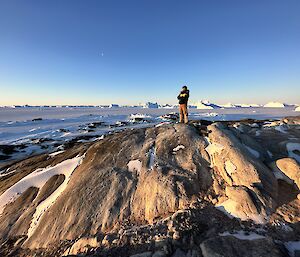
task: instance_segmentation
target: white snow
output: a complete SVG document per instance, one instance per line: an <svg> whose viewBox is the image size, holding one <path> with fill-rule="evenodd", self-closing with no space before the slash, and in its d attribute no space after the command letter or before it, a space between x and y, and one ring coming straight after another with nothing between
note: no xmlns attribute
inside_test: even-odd
<svg viewBox="0 0 300 257"><path fill-rule="evenodd" d="M214 166L215 162L214 155L217 153L221 153L221 151L225 148L222 145L214 142L212 143L208 137L205 137L206 142L207 140L208 145L205 149L208 154L209 154L211 161L211 166Z"/></svg>
<svg viewBox="0 0 300 257"><path fill-rule="evenodd" d="M212 155L216 153L220 153L224 148L221 144L213 142L214 143L209 143L209 145L204 149L210 154L208 155Z"/></svg>
<svg viewBox="0 0 300 257"><path fill-rule="evenodd" d="M173 148L173 153L175 153L180 150L183 149L185 149L185 146L183 145L178 145L177 147Z"/></svg>
<svg viewBox="0 0 300 257"><path fill-rule="evenodd" d="M295 108L296 113L297 112L300 112L300 106L299 106Z"/></svg>
<svg viewBox="0 0 300 257"><path fill-rule="evenodd" d="M279 121L266 121L268 122L264 122L263 128L266 128L275 127L281 124L280 123Z"/></svg>
<svg viewBox="0 0 300 257"><path fill-rule="evenodd" d="M226 172L230 175L236 172L237 169L235 165L229 160L228 159L225 163L225 168Z"/></svg>
<svg viewBox="0 0 300 257"><path fill-rule="evenodd" d="M201 101L194 104L194 107L195 105L197 109L215 109L214 106L213 106L208 102L203 102Z"/></svg>
<svg viewBox="0 0 300 257"><path fill-rule="evenodd" d="M72 159L67 160L51 168L47 168L41 171L37 171L40 173L40 172L56 174L62 174L66 177L65 178L62 184L47 198L43 201L37 206L27 233L28 237L28 239L32 235L39 223L43 214L54 204L56 200L62 193L65 190L70 179L72 174L76 167L78 167L81 163L84 157L84 155L80 157L78 157L78 156Z"/></svg>
<svg viewBox="0 0 300 257"><path fill-rule="evenodd" d="M238 123L236 124L235 124L232 126L238 130L243 133L244 131L242 126L240 126L242 125Z"/></svg>
<svg viewBox="0 0 300 257"><path fill-rule="evenodd" d="M282 125L278 125L280 126L275 126L275 130L281 132L281 133L285 133L286 134L287 133L286 128L286 126Z"/></svg>
<svg viewBox="0 0 300 257"><path fill-rule="evenodd" d="M64 174L67 179L70 176L76 167L82 162L83 156L79 157L74 157L76 158L66 160L52 167L48 167L43 169L38 169L34 171L28 175L23 178L8 189L0 196L0 214L2 213L4 208L7 204L12 202L20 195L30 187L42 188L47 181L53 176L59 174Z"/></svg>
<svg viewBox="0 0 300 257"><path fill-rule="evenodd" d="M137 160L132 160L128 162L127 166L129 171L132 172L136 172L138 175L141 171L142 167L142 162L140 160L136 159Z"/></svg>
<svg viewBox="0 0 300 257"><path fill-rule="evenodd" d="M284 108L285 106L285 104L278 102L270 102L266 104L265 103L264 107L273 108Z"/></svg>
<svg viewBox="0 0 300 257"><path fill-rule="evenodd" d="M249 124L250 127L255 128L259 128L259 125L256 123L252 123L254 124Z"/></svg>
<svg viewBox="0 0 300 257"><path fill-rule="evenodd" d="M287 133L288 125L284 124L281 123L283 122L278 121L274 121L272 122L265 122L263 126L264 130L265 128L270 129L268 128L273 128L277 131L281 132L282 133Z"/></svg>
<svg viewBox="0 0 300 257"><path fill-rule="evenodd" d="M209 112L205 113L193 113L189 114L189 117L193 117L191 118L193 119L197 118L196 119L199 117L215 117L219 116L219 114L215 112Z"/></svg>
<svg viewBox="0 0 300 257"><path fill-rule="evenodd" d="M8 169L6 170L4 170L0 172L0 177L4 177L14 173L17 171L15 170L9 171Z"/></svg>
<svg viewBox="0 0 300 257"><path fill-rule="evenodd" d="M131 114L130 117L131 119L140 118L151 118L151 116L146 114L137 113L135 114Z"/></svg>
<svg viewBox="0 0 300 257"><path fill-rule="evenodd" d="M261 135L262 131L261 133L261 130L256 130L255 132L255 136L257 136L257 137Z"/></svg>
<svg viewBox="0 0 300 257"><path fill-rule="evenodd" d="M62 150L60 151L54 152L49 154L50 157L53 157L64 152L64 150Z"/></svg>
<svg viewBox="0 0 300 257"><path fill-rule="evenodd" d="M149 161L148 165L149 169L153 170L154 165L155 161L155 153L156 151L154 146L150 148L148 152Z"/></svg>
<svg viewBox="0 0 300 257"><path fill-rule="evenodd" d="M248 232L240 230L241 231L236 231L233 233L227 232L229 231L218 234L221 236L233 236L238 239L243 240L256 240L265 238L265 237L256 233L252 232Z"/></svg>
<svg viewBox="0 0 300 257"><path fill-rule="evenodd" d="M158 124L154 127L160 127L164 125L171 124L171 122L162 122Z"/></svg>
<svg viewBox="0 0 300 257"><path fill-rule="evenodd" d="M228 104L221 105L222 107L227 108L236 108L237 106L236 105L231 103L226 103Z"/></svg>
<svg viewBox="0 0 300 257"><path fill-rule="evenodd" d="M293 257L295 257L295 252L296 250L300 251L300 241L289 241L285 243L284 244L288 251L290 256Z"/></svg>
<svg viewBox="0 0 300 257"><path fill-rule="evenodd" d="M15 160L24 158L31 154L48 153L56 151L59 149L56 145L61 145L66 142L82 135L93 136L80 142L92 141L101 135L130 127L131 128L155 126L161 122L165 121L162 117L171 112L178 113L178 108L173 104L174 109L156 108L129 107L109 108L109 106L83 106L79 107L77 106L23 107L9 108L5 107L0 109L0 144L17 145L23 144L25 148L11 155L9 160ZM294 111L296 107L276 108L255 108L256 113L253 113L254 108L240 108L242 107L220 109L218 105L207 102L202 100L201 104L216 109L210 110L189 108L189 115L192 120L203 119L216 121L225 120L237 120L249 118L258 119L276 119L289 116L298 115ZM130 115L135 113L144 115L148 122L138 122L126 123ZM100 121L103 124L90 129L89 125ZM38 117L42 118L42 120L31 121ZM52 140L54 141L43 141L39 142L40 139ZM116 122L121 121L121 123Z"/></svg>
<svg viewBox="0 0 300 257"><path fill-rule="evenodd" d="M244 145L245 147L254 157L259 158L260 156L259 152L248 146Z"/></svg>
<svg viewBox="0 0 300 257"><path fill-rule="evenodd" d="M293 151L297 151L300 152L300 143L294 143L290 142L286 144L286 146L288 153L289 157L293 158L299 162L300 164L300 155L299 155Z"/></svg>

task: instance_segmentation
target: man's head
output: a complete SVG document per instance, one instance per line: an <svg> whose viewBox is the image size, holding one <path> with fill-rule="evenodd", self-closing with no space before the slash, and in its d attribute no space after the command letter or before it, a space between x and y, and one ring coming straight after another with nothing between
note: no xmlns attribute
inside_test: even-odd
<svg viewBox="0 0 300 257"><path fill-rule="evenodd" d="M182 89L183 90L187 90L187 86L183 86Z"/></svg>

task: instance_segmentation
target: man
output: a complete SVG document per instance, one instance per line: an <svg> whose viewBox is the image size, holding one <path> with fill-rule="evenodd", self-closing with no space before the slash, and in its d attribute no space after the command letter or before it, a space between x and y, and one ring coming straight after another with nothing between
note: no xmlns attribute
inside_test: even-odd
<svg viewBox="0 0 300 257"><path fill-rule="evenodd" d="M177 98L179 101L179 106L180 120L181 124L183 121L186 125L188 122L188 112L187 107L189 95L189 89L188 91L187 86L183 86L181 91Z"/></svg>

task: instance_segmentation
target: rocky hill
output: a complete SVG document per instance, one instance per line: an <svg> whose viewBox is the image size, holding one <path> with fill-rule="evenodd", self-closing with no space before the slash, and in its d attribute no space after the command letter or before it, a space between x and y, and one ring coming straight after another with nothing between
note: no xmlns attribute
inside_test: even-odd
<svg viewBox="0 0 300 257"><path fill-rule="evenodd" d="M129 129L111 134L96 142L78 143L57 153L34 156L6 167L0 177L0 230L1 256L72 256L70 255L155 257L162 256L200 256L208 257L227 256L299 256L300 222L300 129L300 117L273 121L263 121L247 120L236 122L219 122L195 121L188 125L178 124L166 124L149 128Z"/></svg>

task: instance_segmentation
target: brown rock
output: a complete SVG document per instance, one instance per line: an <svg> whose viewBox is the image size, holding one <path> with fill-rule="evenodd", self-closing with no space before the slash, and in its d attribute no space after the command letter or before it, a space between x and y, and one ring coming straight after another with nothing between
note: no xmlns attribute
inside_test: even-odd
<svg viewBox="0 0 300 257"><path fill-rule="evenodd" d="M287 176L295 182L295 183L298 187L300 190L300 166L297 161L292 158L283 158L276 161L276 166Z"/></svg>

